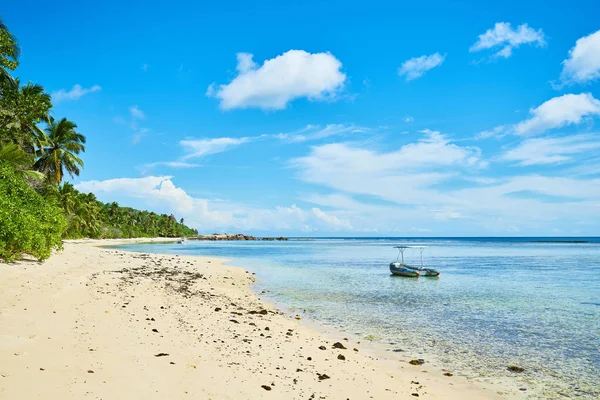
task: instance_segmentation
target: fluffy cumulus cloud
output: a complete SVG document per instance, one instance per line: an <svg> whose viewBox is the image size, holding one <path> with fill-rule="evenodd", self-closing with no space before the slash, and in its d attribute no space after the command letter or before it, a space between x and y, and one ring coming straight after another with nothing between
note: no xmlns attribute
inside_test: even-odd
<svg viewBox="0 0 600 400"><path fill-rule="evenodd" d="M512 54L512 50L524 44L536 44L541 47L545 45L544 33L541 29L537 30L530 28L527 24L523 24L514 29L509 22L497 22L493 28L489 29L484 33L478 36L478 40L469 48L470 52L478 52L484 50L501 48L494 53L495 57L509 58Z"/></svg>
<svg viewBox="0 0 600 400"><path fill-rule="evenodd" d="M412 58L404 62L398 70L398 74L405 77L407 81L416 79L424 75L428 71L441 65L444 61L446 56L439 53L435 53L430 55L424 55L420 57Z"/></svg>
<svg viewBox="0 0 600 400"><path fill-rule="evenodd" d="M209 87L206 94L220 100L220 107L225 110L230 109L254 107L269 110L284 109L293 100L304 97L313 100L317 100L334 97L342 88L347 76L341 71L342 63L330 53L311 53L301 50L290 50L274 58L267 60L260 66L254 62L252 54L244 53L237 53L237 75L230 83L216 86L214 84Z"/></svg>
<svg viewBox="0 0 600 400"><path fill-rule="evenodd" d="M480 132L475 137L475 139L484 139L493 137L498 138L511 134L526 136L538 135L550 130L567 126L580 124L588 118L592 118L600 115L600 101L594 98L591 93L583 93L579 94L568 94L551 98L537 107L530 109L530 117L516 124L507 124L498 126L492 129Z"/></svg>
<svg viewBox="0 0 600 400"><path fill-rule="evenodd" d="M205 139L191 140L193 139L186 140L182 140L179 142L187 154L181 158L183 160L187 160L193 158L197 158L212 154L220 153L250 141L250 138L235 138L224 137L220 138Z"/></svg>
<svg viewBox="0 0 600 400"><path fill-rule="evenodd" d="M502 155L503 160L511 162L515 162L523 166L546 164L555 164L575 161L574 156L600 149L600 140L594 135L584 134L553 138L551 137L527 139L522 142Z"/></svg>
<svg viewBox="0 0 600 400"><path fill-rule="evenodd" d="M563 69L560 78L563 83L587 83L596 80L600 77L600 30L581 38L577 40L575 45L569 52L569 57L563 61Z"/></svg>
<svg viewBox="0 0 600 400"><path fill-rule="evenodd" d="M530 110L531 117L519 123L515 126L515 133L522 135L538 134L550 129L557 128L572 124L577 124L581 123L584 117L600 115L600 102L589 93L583 93L581 94L568 94L550 99L539 106Z"/></svg>
<svg viewBox="0 0 600 400"><path fill-rule="evenodd" d="M51 95L53 102L59 102L64 101L77 100L87 94L101 91L101 87L98 85L94 85L89 88L84 88L79 84L75 84L71 90L61 89L52 93Z"/></svg>
<svg viewBox="0 0 600 400"><path fill-rule="evenodd" d="M352 229L349 221L331 212L327 212L315 207L308 209L301 208L294 204L288 207L277 206L271 209L262 208L252 208L239 204L218 200L214 200L192 197L181 188L175 185L171 176L151 176L140 178L124 178L101 181L85 181L75 186L79 191L95 193L98 198L112 202L117 196L123 204L128 204L134 201L137 206L143 208L152 208L162 213L175 213L178 218L184 217L187 224L208 232L219 230L265 231L269 230L315 232L321 231L330 232Z"/></svg>

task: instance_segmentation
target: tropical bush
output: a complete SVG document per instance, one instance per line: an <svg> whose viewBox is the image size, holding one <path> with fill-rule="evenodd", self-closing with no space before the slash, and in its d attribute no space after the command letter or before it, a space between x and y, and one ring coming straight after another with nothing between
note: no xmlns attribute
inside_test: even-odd
<svg viewBox="0 0 600 400"><path fill-rule="evenodd" d="M62 209L48 202L22 179L13 169L4 162L0 162L0 258L8 262L23 254L29 254L40 260L48 258L52 250L62 248L62 235L67 225Z"/></svg>

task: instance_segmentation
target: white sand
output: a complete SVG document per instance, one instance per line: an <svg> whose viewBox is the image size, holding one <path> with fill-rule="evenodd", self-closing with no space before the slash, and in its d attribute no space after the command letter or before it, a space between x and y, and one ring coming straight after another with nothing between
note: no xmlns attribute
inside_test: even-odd
<svg viewBox="0 0 600 400"><path fill-rule="evenodd" d="M118 242L82 240L67 242L64 250L43 263L21 261L15 264L0 264L0 399L263 399L412 399L414 394L430 399L490 399L520 397L518 393L498 394L498 388L485 389L458 376L444 376L440 370L429 369L428 364L413 366L404 361L380 362L362 353L360 344L339 338L327 338L292 318L279 314L270 306L260 302L249 287L254 277L240 268L226 266L218 259L139 254L100 248L96 246ZM348 349L332 349L334 341L342 342ZM248 313L267 309L267 315ZM325 373L330 379L318 379Z"/></svg>

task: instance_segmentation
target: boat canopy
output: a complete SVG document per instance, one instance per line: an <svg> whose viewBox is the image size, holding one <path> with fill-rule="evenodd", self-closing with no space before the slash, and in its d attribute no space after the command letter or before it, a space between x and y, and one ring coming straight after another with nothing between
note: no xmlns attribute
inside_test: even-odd
<svg viewBox="0 0 600 400"><path fill-rule="evenodd" d="M406 249L412 249L410 248L418 249L420 250L421 260L421 268L423 268L423 252L426 247L427 249L427 246L423 246L401 245L399 246L394 246L395 249L396 247L399 251L398 258L397 256L396 263L401 257L401 263L404 264L403 254Z"/></svg>

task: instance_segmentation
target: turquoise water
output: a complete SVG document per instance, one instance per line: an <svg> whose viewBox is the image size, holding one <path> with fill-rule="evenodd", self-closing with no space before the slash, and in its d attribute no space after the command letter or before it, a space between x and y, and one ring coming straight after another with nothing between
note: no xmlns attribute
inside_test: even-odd
<svg viewBox="0 0 600 400"><path fill-rule="evenodd" d="M517 379L540 386L545 393L578 397L594 397L600 394L600 239L389 239L374 238L370 239L336 239L294 240L286 242L191 242L184 244L147 244L119 246L125 250L186 255L221 256L256 273L259 280L256 289L265 291L271 301L325 324L361 337L369 337L398 351L436 355L441 363L468 376L507 378L506 366L514 364L524 367L527 372ZM440 278L403 278L390 276L388 265L398 253L391 247L398 244L425 245L424 263L441 271ZM418 250L407 250L404 261L419 264Z"/></svg>

